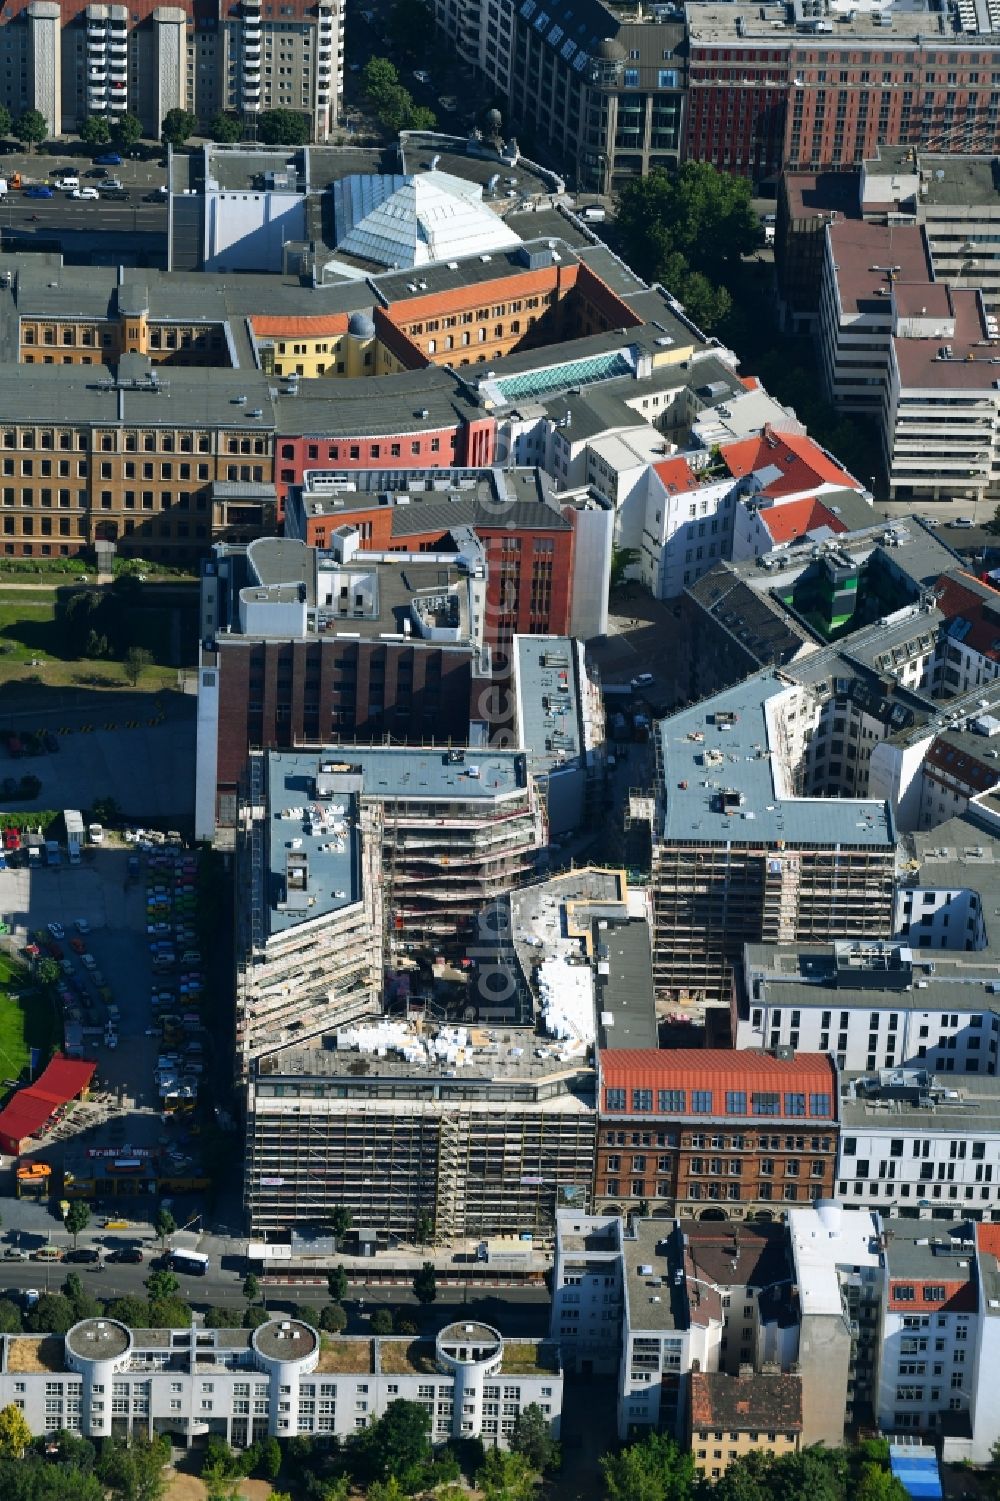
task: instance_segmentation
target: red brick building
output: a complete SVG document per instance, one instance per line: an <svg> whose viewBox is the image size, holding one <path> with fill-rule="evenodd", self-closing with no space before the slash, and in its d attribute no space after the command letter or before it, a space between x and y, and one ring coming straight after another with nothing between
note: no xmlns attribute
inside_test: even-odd
<svg viewBox="0 0 1000 1501"><path fill-rule="evenodd" d="M799 1054L786 1057L760 1051L619 1049L599 1054L598 1136L594 1191L595 1205L622 1210L646 1202L653 1213L715 1218L768 1217L833 1194L838 1131L837 1077L835 1063L827 1054Z"/></svg>

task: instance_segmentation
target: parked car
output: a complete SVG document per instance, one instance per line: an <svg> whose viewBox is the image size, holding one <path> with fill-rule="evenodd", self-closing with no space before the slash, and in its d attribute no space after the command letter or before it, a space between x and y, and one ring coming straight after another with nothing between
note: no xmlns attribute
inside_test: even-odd
<svg viewBox="0 0 1000 1501"><path fill-rule="evenodd" d="M3 1259L11 1261L27 1261L29 1258L28 1252L22 1248L13 1246L7 1246L3 1252Z"/></svg>
<svg viewBox="0 0 1000 1501"><path fill-rule="evenodd" d="M100 154L94 158L95 165L102 166L121 166L123 162L122 156L118 153L113 151Z"/></svg>
<svg viewBox="0 0 1000 1501"><path fill-rule="evenodd" d="M969 517L958 517L949 521L948 525L952 528L960 528L965 529L972 528L974 524L973 519Z"/></svg>
<svg viewBox="0 0 1000 1501"><path fill-rule="evenodd" d="M53 921L47 924L48 931L52 937L58 940L63 940L65 937L65 930L62 924Z"/></svg>
<svg viewBox="0 0 1000 1501"><path fill-rule="evenodd" d="M54 197L54 193L53 189L43 184L35 184L27 187L24 191L24 196L28 198L37 199L50 199Z"/></svg>
<svg viewBox="0 0 1000 1501"><path fill-rule="evenodd" d="M77 1264L94 1264L100 1261L99 1251L92 1248L75 1248L67 1252L64 1258L65 1261Z"/></svg>
<svg viewBox="0 0 1000 1501"><path fill-rule="evenodd" d="M137 1247L125 1246L110 1251L106 1257L106 1261L110 1263L139 1264L143 1262L144 1256L143 1250Z"/></svg>
<svg viewBox="0 0 1000 1501"><path fill-rule="evenodd" d="M75 189L68 195L74 199L80 200L97 201L100 197L98 190L94 187L89 186Z"/></svg>

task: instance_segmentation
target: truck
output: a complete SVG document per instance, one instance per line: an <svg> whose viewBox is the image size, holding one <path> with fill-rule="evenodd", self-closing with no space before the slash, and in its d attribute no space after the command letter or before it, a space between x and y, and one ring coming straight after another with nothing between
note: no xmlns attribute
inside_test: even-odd
<svg viewBox="0 0 1000 1501"><path fill-rule="evenodd" d="M85 829L81 814L78 810L66 809L63 815L66 829L68 857L70 865L79 865L81 857L81 850L85 836Z"/></svg>

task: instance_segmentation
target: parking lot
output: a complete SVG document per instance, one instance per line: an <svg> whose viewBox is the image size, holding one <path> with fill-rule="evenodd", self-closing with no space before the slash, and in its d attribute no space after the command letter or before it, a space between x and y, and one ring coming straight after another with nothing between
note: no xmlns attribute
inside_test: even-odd
<svg viewBox="0 0 1000 1501"><path fill-rule="evenodd" d="M94 848L80 865L41 866L0 870L0 912L11 931L9 942L19 953L30 943L64 970L57 989L57 1027L78 1055L98 1061L91 1100L75 1104L48 1133L30 1142L30 1155L52 1165L54 1178L69 1174L65 1195L72 1197L72 1183L89 1202L128 1202L133 1193L149 1193L149 1182L172 1178L179 1186L197 1176L197 1151L191 1140L192 1114L205 1061L195 917L197 858L192 854L163 846Z"/></svg>

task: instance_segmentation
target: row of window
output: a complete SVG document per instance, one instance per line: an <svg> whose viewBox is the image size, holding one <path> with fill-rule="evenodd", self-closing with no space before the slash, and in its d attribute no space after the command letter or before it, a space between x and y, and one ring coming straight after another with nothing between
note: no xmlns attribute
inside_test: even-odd
<svg viewBox="0 0 1000 1501"><path fill-rule="evenodd" d="M748 1112L748 1092L744 1090L725 1090L725 1114L741 1116L807 1116L828 1119L832 1118L832 1095L825 1092L806 1093L763 1091L749 1092L750 1108ZM716 1110L716 1097L724 1092L707 1089L660 1089L655 1091L656 1111L661 1114L713 1114ZM654 1108L654 1090L634 1087L631 1091L631 1111L638 1113L652 1112ZM608 1112L621 1112L627 1109L628 1090L620 1087L606 1087L605 1092L605 1107Z"/></svg>

